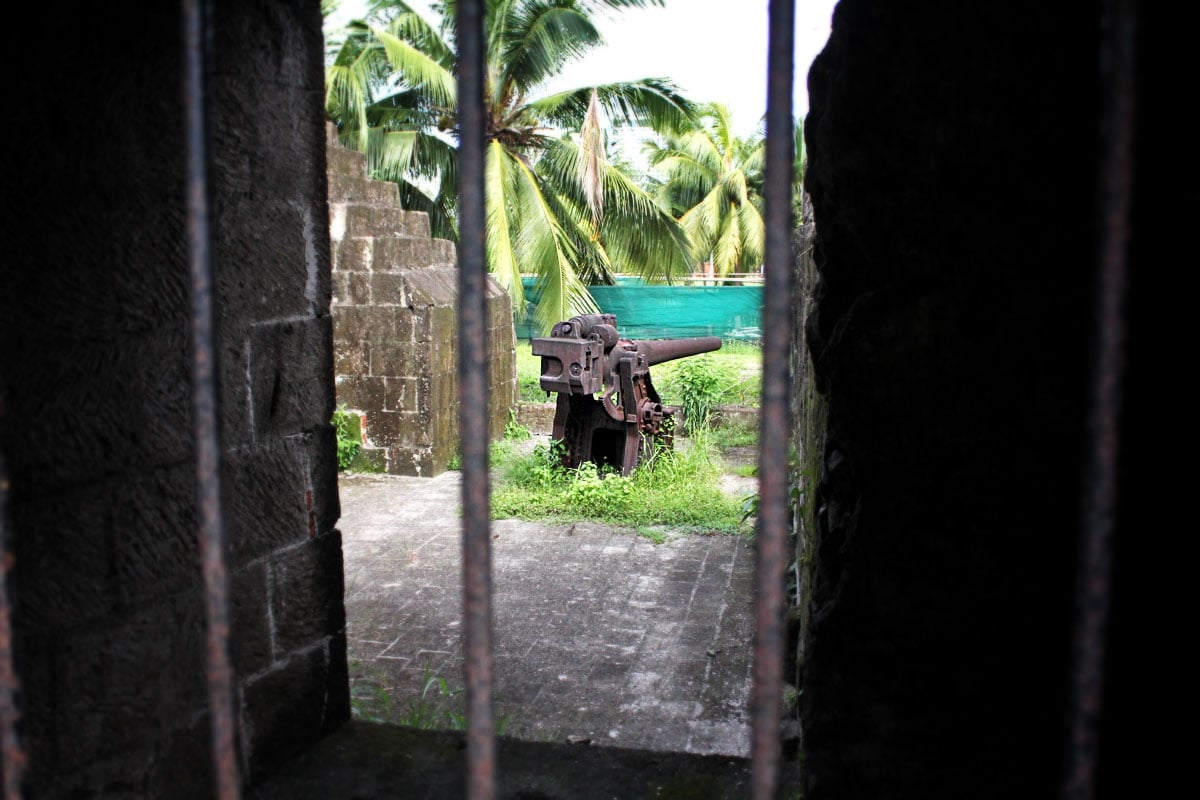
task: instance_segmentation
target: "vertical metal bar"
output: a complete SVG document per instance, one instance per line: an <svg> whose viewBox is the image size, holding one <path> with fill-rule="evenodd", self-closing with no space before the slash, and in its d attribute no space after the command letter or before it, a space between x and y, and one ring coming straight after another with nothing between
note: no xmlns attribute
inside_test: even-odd
<svg viewBox="0 0 1200 800"><path fill-rule="evenodd" d="M8 574L13 562L10 553L10 529L8 519L8 503L9 483L4 454L0 451L0 748L3 752L0 767L3 771L4 800L18 800L22 795L21 789L26 758L17 735L16 724L19 714L16 704L19 682L14 665L12 631L12 607L9 593ZM0 421L4 416L3 399L0 397Z"/></svg>
<svg viewBox="0 0 1200 800"><path fill-rule="evenodd" d="M198 533L205 592L207 623L206 667L216 789L220 800L236 800L240 795L240 781L235 752L232 673L228 649L229 627L229 603L221 509L216 374L217 351L213 307L213 272L208 201L208 167L204 81L204 39L207 32L201 0L182 0L184 55L184 82L188 231L192 287L192 394L196 456L196 486L200 525Z"/></svg>
<svg viewBox="0 0 1200 800"><path fill-rule="evenodd" d="M794 0L770 0L769 11L767 142L764 196L766 237L763 321L764 338L760 424L760 504L756 544L757 584L751 731L753 797L757 800L772 800L778 791L784 631L784 577L787 555L789 475L788 444L791 440L789 402L789 349L794 320L791 242L793 230L791 195L794 155L792 96L793 80Z"/></svg>
<svg viewBox="0 0 1200 800"><path fill-rule="evenodd" d="M492 637L490 511L488 463L488 370L486 340L486 277L484 177L485 139L483 21L481 0L460 0L456 8L459 138L458 194L460 203L458 384L463 514L463 626L465 642L465 689L467 720L467 795L470 800L491 800L495 795L495 740L492 687Z"/></svg>
<svg viewBox="0 0 1200 800"><path fill-rule="evenodd" d="M1069 740L1064 796L1073 800L1088 800L1095 796L1099 731L1110 606L1114 513L1118 489L1119 428L1125 360L1125 319L1124 298L1127 281L1127 261L1134 169L1133 144L1136 119L1136 0L1108 0L1104 8L1106 26L1101 71L1106 87L1099 183L1101 195L1100 239L1088 435L1082 504L1082 525L1073 658Z"/></svg>

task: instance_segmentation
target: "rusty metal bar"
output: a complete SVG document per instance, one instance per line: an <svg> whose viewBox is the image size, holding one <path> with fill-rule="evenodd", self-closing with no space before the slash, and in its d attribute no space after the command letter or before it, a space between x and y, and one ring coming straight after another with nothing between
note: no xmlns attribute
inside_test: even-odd
<svg viewBox="0 0 1200 800"><path fill-rule="evenodd" d="M1119 426L1122 404L1126 325L1124 299L1128 278L1127 259L1134 174L1134 132L1136 124L1136 0L1110 0L1104 7L1106 27L1102 48L1101 76L1107 90L1102 115L1102 137L1099 182L1101 197L1099 258L1091 372L1091 387L1078 574L1072 675L1069 740L1064 795L1071 800L1090 800L1096 793L1097 764L1110 604L1114 518L1118 492Z"/></svg>
<svg viewBox="0 0 1200 800"><path fill-rule="evenodd" d="M205 40L208 29L203 0L181 0L184 52L183 92L185 109L187 224L192 285L192 396L196 458L196 485L199 520L199 546L204 582L207 622L206 667L216 793L221 800L237 800L241 787L236 757L233 703L233 679L229 653L229 600L221 506L216 370L217 349L213 307L214 284L208 199L207 110L205 100Z"/></svg>
<svg viewBox="0 0 1200 800"><path fill-rule="evenodd" d="M763 321L764 336L760 430L759 477L760 504L756 542L756 627L755 631L751 731L752 788L754 800L774 800L778 791L781 752L780 733L784 647L785 568L787 563L789 473L788 446L791 441L789 397L790 386L789 361L790 333L794 324L791 241L793 229L791 187L794 164L793 111L792 107L793 75L794 0L770 0L769 9L766 174L764 191L766 239Z"/></svg>
<svg viewBox="0 0 1200 800"><path fill-rule="evenodd" d="M459 136L458 194L460 203L458 384L463 516L463 618L466 715L467 797L471 800L492 800L495 795L496 750L492 684L492 621L489 476L488 471L488 390L484 173L485 116L484 97L483 3L479 0L460 0L456 8Z"/></svg>
<svg viewBox="0 0 1200 800"><path fill-rule="evenodd" d="M19 689L19 681L14 664L13 649L12 609L8 577L13 561L10 551L10 527L8 517L9 480L3 452L0 452L0 749L2 753L3 787L5 800L19 800L22 796L22 783L27 757L20 743L16 727L19 716L16 700ZM0 421L4 416L3 398L0 397Z"/></svg>

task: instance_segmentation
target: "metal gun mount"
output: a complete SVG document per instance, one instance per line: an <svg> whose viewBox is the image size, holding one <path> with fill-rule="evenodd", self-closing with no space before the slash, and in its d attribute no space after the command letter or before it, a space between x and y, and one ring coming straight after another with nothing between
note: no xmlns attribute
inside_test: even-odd
<svg viewBox="0 0 1200 800"><path fill-rule="evenodd" d="M720 349L720 337L635 341L618 338L615 314L589 314L556 323L549 337L534 338L531 342L533 355L541 357L540 388L558 394L552 438L564 443L563 464L573 468L587 462L619 467L622 475L629 475L642 458L648 458L657 446L673 447L673 414L678 408L664 407L651 381L649 367L660 363Z"/></svg>

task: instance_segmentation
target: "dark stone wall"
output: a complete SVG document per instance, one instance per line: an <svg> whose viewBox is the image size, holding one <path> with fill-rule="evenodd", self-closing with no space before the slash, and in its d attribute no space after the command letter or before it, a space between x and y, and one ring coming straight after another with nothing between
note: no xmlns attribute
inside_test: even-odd
<svg viewBox="0 0 1200 800"><path fill-rule="evenodd" d="M824 449L827 417L827 400L818 390L805 325L797 324L793 331L791 350L793 445L795 449L791 478L794 489L793 521L794 575L789 576L789 586L794 581L794 604L788 611L788 658L783 675L799 689L799 673L803 667L805 639L803 633L809 629L813 610L813 578L815 570L815 556L819 549L819 532L817 524L818 493ZM818 274L813 256L815 233L815 223L810 199L805 195L794 241L795 267L793 289L796 320L803 321L813 312Z"/></svg>
<svg viewBox="0 0 1200 800"><path fill-rule="evenodd" d="M4 149L6 261L0 277L0 446L9 465L15 641L30 797L210 797L211 781L204 660L204 610L198 557L190 396L190 283L185 230L181 35L177 4L109 5L74 3L55 11L53 56L26 73L24 99L6 122L20 144ZM232 650L240 756L250 775L299 751L349 716L334 436L329 421L334 399L324 158L322 33L318 2L216 2L211 69L211 172L226 530L233 609Z"/></svg>
<svg viewBox="0 0 1200 800"><path fill-rule="evenodd" d="M445 471L458 448L458 396L457 257L453 242L432 238L426 213L402 210L396 184L367 178L365 155L340 145L334 125L326 124L332 260L334 336L337 401L362 419L363 447L351 468L428 477ZM499 439L516 403L517 381L511 301L506 291L490 275L487 280L487 362L489 370L489 430Z"/></svg>
<svg viewBox="0 0 1200 800"><path fill-rule="evenodd" d="M1085 407L1091 277L1095 266L1099 11L1092 4L906 2L842 0L836 8L832 36L808 75L811 109L805 129L809 158L806 185L814 206L819 287L807 330L818 386L829 404L817 512L816 561L803 663L802 723L809 798L1043 797L1056 795L1065 740L1066 692Z"/></svg>

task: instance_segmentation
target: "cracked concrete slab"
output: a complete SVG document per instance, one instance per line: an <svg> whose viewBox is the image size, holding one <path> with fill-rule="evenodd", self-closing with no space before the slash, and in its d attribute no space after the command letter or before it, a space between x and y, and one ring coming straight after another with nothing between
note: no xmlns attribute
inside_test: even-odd
<svg viewBox="0 0 1200 800"><path fill-rule="evenodd" d="M753 546L738 536L677 534L658 545L629 530L597 523L553 524L500 520L492 522L496 711L502 735L525 740L559 742L571 741L653 751L744 756L749 754L748 710L753 622ZM451 471L433 478L344 474L340 480L349 654L355 709L359 718L453 728L461 712L462 652L461 640L460 474Z"/></svg>

